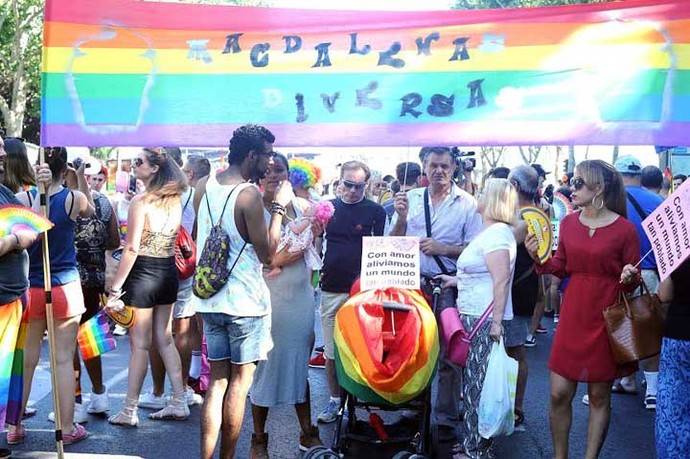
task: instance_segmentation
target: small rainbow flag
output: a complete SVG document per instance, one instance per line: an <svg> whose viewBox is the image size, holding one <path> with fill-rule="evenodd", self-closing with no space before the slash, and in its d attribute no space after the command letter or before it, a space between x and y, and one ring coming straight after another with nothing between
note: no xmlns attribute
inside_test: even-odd
<svg viewBox="0 0 690 459"><path fill-rule="evenodd" d="M41 233L47 231L53 227L53 223L51 221L28 208L20 205L5 205L0 207L0 238L18 231L25 230L32 231L36 233Z"/></svg>
<svg viewBox="0 0 690 459"><path fill-rule="evenodd" d="M110 331L110 326L106 315L104 311L99 311L96 315L84 323L79 327L78 338L78 344L81 356L83 360L88 360L96 357L115 349L117 345L114 337Z"/></svg>
<svg viewBox="0 0 690 459"><path fill-rule="evenodd" d="M21 419L21 408L23 389L23 350L26 332L26 322L22 320L22 307L20 299L0 307L0 426L7 424L17 425Z"/></svg>
<svg viewBox="0 0 690 459"><path fill-rule="evenodd" d="M439 343L436 321L433 313L423 296L415 291L390 288L385 290L372 290L361 292L351 297L339 310L336 316L334 335L336 368L339 383L346 390L361 400L373 403L400 404L417 397L430 383L435 372L439 351ZM391 301L411 306L411 311L388 310L383 308L382 301Z"/></svg>

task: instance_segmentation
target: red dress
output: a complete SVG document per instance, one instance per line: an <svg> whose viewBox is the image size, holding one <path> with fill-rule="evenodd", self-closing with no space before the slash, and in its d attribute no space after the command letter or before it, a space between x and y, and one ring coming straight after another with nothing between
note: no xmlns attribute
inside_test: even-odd
<svg viewBox="0 0 690 459"><path fill-rule="evenodd" d="M555 334L548 367L554 372L570 380L585 382L607 382L636 371L636 364L620 366L613 359L603 316L603 309L616 302L621 287L620 276L623 267L627 264L636 264L640 258L640 242L634 225L625 218L620 217L607 226L596 229L592 237L589 236L589 228L580 222L578 213L572 213L564 218L560 224L559 245L555 255L536 270L542 274L553 274L560 278L571 276L561 307L560 320Z"/></svg>

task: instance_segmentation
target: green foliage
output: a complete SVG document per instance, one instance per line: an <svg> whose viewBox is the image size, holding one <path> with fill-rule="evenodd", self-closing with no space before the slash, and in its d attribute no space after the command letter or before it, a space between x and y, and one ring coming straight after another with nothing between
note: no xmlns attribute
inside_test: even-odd
<svg viewBox="0 0 690 459"><path fill-rule="evenodd" d="M14 135L22 135L32 142L38 142L38 119L40 112L40 73L43 0L7 0L0 2L0 110L2 114L0 121L5 132Z"/></svg>
<svg viewBox="0 0 690 459"><path fill-rule="evenodd" d="M611 0L456 0L454 7L456 9L477 9L500 8L536 7L543 6L555 6L590 3L602 3Z"/></svg>

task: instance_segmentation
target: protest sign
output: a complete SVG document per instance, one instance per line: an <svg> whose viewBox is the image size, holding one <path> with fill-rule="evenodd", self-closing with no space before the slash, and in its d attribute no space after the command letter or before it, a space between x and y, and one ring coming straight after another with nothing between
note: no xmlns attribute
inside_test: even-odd
<svg viewBox="0 0 690 459"><path fill-rule="evenodd" d="M690 180L687 180L641 223L650 241L655 256L660 279L664 280L690 256Z"/></svg>
<svg viewBox="0 0 690 459"><path fill-rule="evenodd" d="M690 3L685 0L632 0L589 5L513 9L379 12L307 10L226 6L131 0L46 0L42 73L41 145L101 146L226 146L235 127L250 122L269 127L281 146L453 145L690 144L690 125L684 88L690 87Z"/></svg>
<svg viewBox="0 0 690 459"><path fill-rule="evenodd" d="M420 289L420 272L419 237L364 237L363 242L360 285L362 290L381 289L392 287L410 289Z"/></svg>

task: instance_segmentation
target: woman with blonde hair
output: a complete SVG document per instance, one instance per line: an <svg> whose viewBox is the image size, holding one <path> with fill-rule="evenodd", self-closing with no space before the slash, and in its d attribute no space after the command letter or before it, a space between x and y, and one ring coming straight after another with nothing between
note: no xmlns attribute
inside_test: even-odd
<svg viewBox="0 0 690 459"><path fill-rule="evenodd" d="M109 293L108 306L127 305L135 309L135 321L129 332L131 352L128 379L128 389L123 410L108 419L110 423L119 425L138 426L137 402L147 370L149 350L154 339L172 384L173 395L169 405L157 412L150 414L150 419L186 419L189 415L182 378L180 357L172 339L171 322L172 306L175 302L178 288L178 278L174 257L175 243L182 216L182 205L180 197L187 187L186 178L173 159L168 157L164 149L160 148L153 149L145 148L133 162L137 179L145 184L145 192L132 198L129 210L127 239L119 266Z"/></svg>
<svg viewBox="0 0 690 459"><path fill-rule="evenodd" d="M478 405L486 371L489 353L493 342L498 342L503 332L503 321L512 320L511 286L516 256L516 243L512 228L516 218L518 199L516 190L507 179L489 179L478 199L478 212L483 216L483 229L464 249L458 259L456 277L442 275L443 287L458 287L457 306L463 326L468 331L479 327L471 342L467 363L463 371L462 387L464 414L463 429L460 457L484 458L491 456L491 440L483 439L478 433Z"/></svg>
<svg viewBox="0 0 690 459"><path fill-rule="evenodd" d="M571 202L582 210L566 216L560 223L559 244L555 255L545 263L539 264L536 238L530 234L526 239L525 246L537 265L537 273L552 274L560 278L571 277L562 302L559 324L554 337L549 364L551 372L550 420L555 459L563 459L569 456L568 445L572 414L572 401L579 382L587 382L589 401L589 421L586 458L591 459L598 457L604 442L610 419L610 399L612 384L615 379L633 373L635 365L618 366L612 354L602 312L606 307L615 303L622 288L631 289L637 284L637 271L632 265L639 261L640 243L634 225L626 219L626 195L621 175L609 164L600 160L589 160L578 164L570 184L572 189Z"/></svg>

